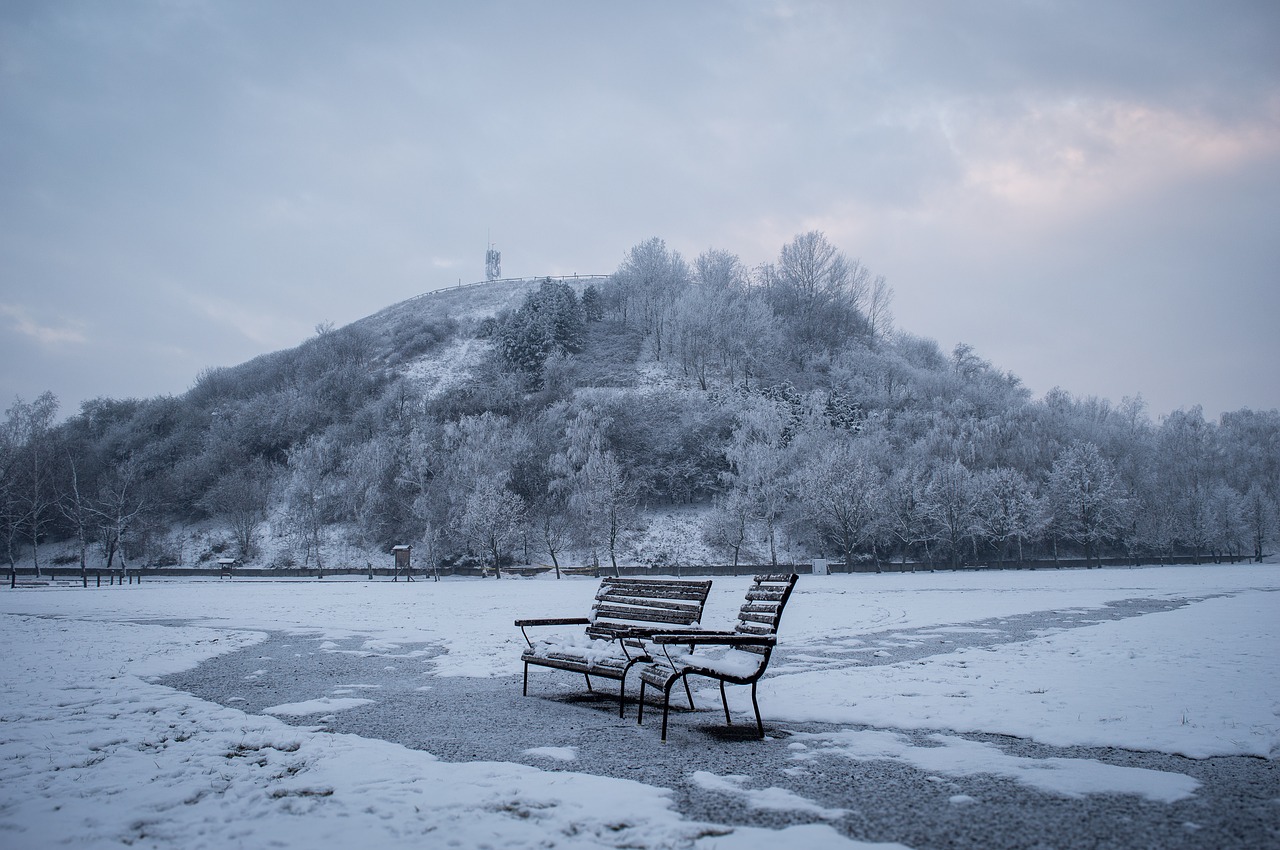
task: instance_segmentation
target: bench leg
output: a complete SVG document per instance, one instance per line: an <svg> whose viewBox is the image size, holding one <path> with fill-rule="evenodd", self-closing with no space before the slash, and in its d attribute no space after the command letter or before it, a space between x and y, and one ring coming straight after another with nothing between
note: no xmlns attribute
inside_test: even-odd
<svg viewBox="0 0 1280 850"><path fill-rule="evenodd" d="M646 682L642 679L640 687L640 691L637 712L637 724L642 726L643 718L643 713L645 701Z"/></svg>
<svg viewBox="0 0 1280 850"><path fill-rule="evenodd" d="M759 736L762 740L765 736L760 712L756 696L756 682L753 681L751 687L751 696L756 718Z"/></svg>
<svg viewBox="0 0 1280 850"><path fill-rule="evenodd" d="M523 696L527 696L528 677L529 667L528 661L524 665Z"/></svg>
<svg viewBox="0 0 1280 850"><path fill-rule="evenodd" d="M626 677L625 671L621 680L620 679L619 692L619 717L622 718L625 716L625 687Z"/></svg>
<svg viewBox="0 0 1280 850"><path fill-rule="evenodd" d="M725 680L719 680L720 688L720 692L722 700L722 704L724 709L727 725L732 725L725 689Z"/></svg>
<svg viewBox="0 0 1280 850"><path fill-rule="evenodd" d="M669 712L670 698L671 691L675 683L675 678L672 678L667 684L664 690L663 723L662 724L661 739L664 743L667 738L667 733ZM685 687L688 688L687 679L687 675L681 674L678 678L685 680Z"/></svg>
<svg viewBox="0 0 1280 850"><path fill-rule="evenodd" d="M594 693L589 674L583 673L586 680L586 684L588 692Z"/></svg>

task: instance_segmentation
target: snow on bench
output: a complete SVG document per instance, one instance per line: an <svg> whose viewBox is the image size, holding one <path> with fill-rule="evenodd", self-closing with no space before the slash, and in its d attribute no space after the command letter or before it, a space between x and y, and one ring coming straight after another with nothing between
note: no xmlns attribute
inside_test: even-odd
<svg viewBox="0 0 1280 850"><path fill-rule="evenodd" d="M535 665L581 673L585 676L588 690L592 690L591 676L619 681L619 716L625 712L626 675L634 664L653 661L641 639L656 632L697 629L712 582L674 579L604 578L601 583L588 617L527 619L515 621L529 645L522 655L524 666L524 693L527 697L529 666ZM527 628L584 625L584 631L557 635L537 640L531 639Z"/></svg>

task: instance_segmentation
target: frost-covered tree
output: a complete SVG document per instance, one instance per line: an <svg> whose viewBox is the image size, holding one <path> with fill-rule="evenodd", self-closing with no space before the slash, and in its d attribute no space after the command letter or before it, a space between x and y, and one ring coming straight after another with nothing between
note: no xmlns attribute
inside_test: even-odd
<svg viewBox="0 0 1280 850"><path fill-rule="evenodd" d="M698 256L693 263L694 282L698 285L713 290L739 291L745 288L748 282L748 274L739 257L731 252L718 249L709 249Z"/></svg>
<svg viewBox="0 0 1280 850"><path fill-rule="evenodd" d="M1118 485L1112 464L1104 457L1093 443L1078 441L1068 446L1056 460L1047 480L1047 497L1052 519L1051 528L1060 536L1081 546L1087 560L1099 556L1101 545L1115 537L1125 525L1127 503L1126 496Z"/></svg>
<svg viewBox="0 0 1280 850"><path fill-rule="evenodd" d="M565 494L579 544L591 552L593 564L598 566L601 551L607 552L614 570L618 572L617 555L625 536L627 526L634 516L638 500L636 487L613 452L607 448L604 435L611 421L594 408L584 408L566 424L566 442L564 450L552 457L550 463L556 477L551 486Z"/></svg>
<svg viewBox="0 0 1280 850"><path fill-rule="evenodd" d="M739 415L739 420L725 449L725 456L731 468L726 478L729 486L742 492L752 508L754 516L763 526L771 564L777 566L778 532L790 504L788 456L785 440L787 421L779 407L774 403L759 401L744 406Z"/></svg>
<svg viewBox="0 0 1280 850"><path fill-rule="evenodd" d="M592 450L577 476L570 503L583 519L588 541L593 552L602 547L607 551L615 574L619 574L617 556L628 524L634 517L637 505L635 488L611 451Z"/></svg>
<svg viewBox="0 0 1280 850"><path fill-rule="evenodd" d="M871 284L869 271L857 261L851 261L818 231L811 231L797 236L783 247L776 265L762 268L763 283L770 302L789 329L796 363L802 368L816 353L836 351L856 335L868 334L869 325L861 310L867 298Z"/></svg>
<svg viewBox="0 0 1280 850"><path fill-rule="evenodd" d="M1219 560L1225 558L1233 562L1241 558L1250 542L1250 531L1245 497L1226 484L1218 484L1213 490L1207 502L1209 537L1209 548L1214 557Z"/></svg>
<svg viewBox="0 0 1280 850"><path fill-rule="evenodd" d="M599 289L592 283L584 289L580 300L584 321L589 322L600 321L604 315L604 305L602 296Z"/></svg>
<svg viewBox="0 0 1280 850"><path fill-rule="evenodd" d="M908 457L903 459L886 481L885 494L885 515L886 529L890 540L896 542L900 548L902 562L904 565L913 547L926 543L929 537L925 511L927 506L925 495L928 478L922 467L915 459Z"/></svg>
<svg viewBox="0 0 1280 850"><path fill-rule="evenodd" d="M503 558L508 555L513 543L518 539L525 513L525 503L507 487L501 473L487 475L472 483L461 506L457 521L459 532L473 550L482 555L483 559L494 571L497 578L502 578L501 566Z"/></svg>
<svg viewBox="0 0 1280 850"><path fill-rule="evenodd" d="M807 455L794 480L803 513L825 541L838 547L847 567L851 568L860 552L871 552L879 572L878 542L885 536L887 519L885 513L885 476L877 464L878 447L869 439L854 439L829 430L810 438Z"/></svg>
<svg viewBox="0 0 1280 850"><path fill-rule="evenodd" d="M566 284L546 279L537 290L528 294L520 308L506 317L496 332L496 341L503 360L511 366L539 379L547 359L556 354L572 353L580 350L583 341L584 321L582 307L574 290Z"/></svg>
<svg viewBox="0 0 1280 850"><path fill-rule="evenodd" d="M415 460L421 482L417 504L427 515L422 518L428 526L439 528L452 538L451 542L457 550L470 549L491 557L492 546L479 547L474 531L481 527L477 522L492 507L506 498L501 491L509 491L515 466L528 450L530 443L527 430L504 417L486 413L476 416L463 416L456 422L443 424L434 440L417 441L416 448L423 456Z"/></svg>
<svg viewBox="0 0 1280 850"><path fill-rule="evenodd" d="M288 461L288 472L284 482L285 517L290 531L303 552L304 565L310 565L314 560L316 567L322 567L322 551L326 528L334 519L336 503L336 489L332 477L337 467L337 450L330 440L322 436L318 436L290 450Z"/></svg>
<svg viewBox="0 0 1280 850"><path fill-rule="evenodd" d="M1187 410L1177 410L1167 416L1159 429L1157 440L1157 477L1155 498L1163 502L1173 513L1177 541L1191 548L1197 558L1203 555L1211 539L1208 501L1217 472L1218 450L1215 427L1204 419L1202 409L1197 405Z"/></svg>
<svg viewBox="0 0 1280 850"><path fill-rule="evenodd" d="M923 518L928 540L941 544L947 553L953 570L962 564L965 543L973 540L977 529L978 516L977 493L973 473L963 464L957 460L938 465L932 470L920 498L920 511Z"/></svg>
<svg viewBox="0 0 1280 850"><path fill-rule="evenodd" d="M1033 486L1020 472L1009 468L997 468L979 473L975 485L977 501L975 506L978 534L996 546L999 563L1003 564L1009 556L1010 545L1016 546L1017 561L1023 561L1023 544L1040 533L1041 515Z"/></svg>
<svg viewBox="0 0 1280 850"><path fill-rule="evenodd" d="M730 296L728 292L703 286L696 286L686 289L674 306L669 335L684 375L697 381L698 387L703 390L708 389L709 370L716 364L719 338L727 315Z"/></svg>
<svg viewBox="0 0 1280 850"><path fill-rule="evenodd" d="M668 250L664 241L655 237L633 247L613 275L613 287L620 305L623 322L633 310L651 341L655 358L661 359L668 343L666 333L675 303L690 281L691 274L688 266L679 253Z"/></svg>
<svg viewBox="0 0 1280 850"><path fill-rule="evenodd" d="M1260 484L1254 483L1245 496L1244 513L1249 541L1255 561L1262 562L1264 555L1264 548L1268 542L1275 539L1280 521L1280 512L1275 501L1268 496Z"/></svg>

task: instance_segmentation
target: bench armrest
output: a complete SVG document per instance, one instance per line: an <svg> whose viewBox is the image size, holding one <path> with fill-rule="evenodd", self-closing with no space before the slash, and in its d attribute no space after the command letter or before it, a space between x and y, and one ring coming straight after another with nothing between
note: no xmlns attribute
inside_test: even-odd
<svg viewBox="0 0 1280 850"><path fill-rule="evenodd" d="M558 618L526 619L516 620L514 624L518 627L537 626L580 625L588 625L591 621L587 618L578 617L576 618Z"/></svg>
<svg viewBox="0 0 1280 850"><path fill-rule="evenodd" d="M665 633L652 635L650 639L657 644L712 645L743 646L753 645L758 646L775 645L777 640L775 635L752 635L733 633L689 633Z"/></svg>

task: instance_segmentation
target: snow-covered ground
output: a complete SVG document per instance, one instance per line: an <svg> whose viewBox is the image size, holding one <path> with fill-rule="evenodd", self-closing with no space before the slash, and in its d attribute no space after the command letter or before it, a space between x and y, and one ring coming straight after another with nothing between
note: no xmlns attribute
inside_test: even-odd
<svg viewBox="0 0 1280 850"><path fill-rule="evenodd" d="M0 691L0 847L13 848L131 846L178 847L702 847L866 847L841 837L826 821L843 815L781 789L749 789L749 777L704 773L682 778L701 787L741 795L752 806L810 811L817 822L779 832L690 821L674 810L670 791L631 781L501 762L451 763L397 744L291 725L276 717L345 710L378 698L374 689L251 715L161 686L156 678L261 641L266 630L314 634L337 640L363 639L367 651L394 654L407 642L442 647L429 663L434 676L487 677L518 673L521 638L511 621L524 616L580 616L591 605L594 579L533 579L366 582L173 581L112 588L38 588L0 591L0 634L7 648ZM1280 567L1264 565L802 577L784 618L779 659L759 691L770 724L816 720L861 727L776 742L794 750L797 765L819 750L851 759L901 761L944 776L985 772L1068 796L1110 791L1170 802L1196 794L1197 782L1179 773L1115 767L1084 759L1022 760L957 734L1002 733L1057 746L1109 746L1190 756L1249 755L1275 759L1280 745ZM948 649L973 623L1054 611L1076 614L1083 622L1011 643ZM717 577L707 609L707 628L729 626L749 580ZM1089 611L1121 599L1193 600L1139 616L1091 621ZM531 739L528 750L564 767L573 750ZM930 730L931 746L914 746L902 730ZM889 630L905 634L896 646L866 639ZM937 651L923 656L914 650L932 641Z"/></svg>

